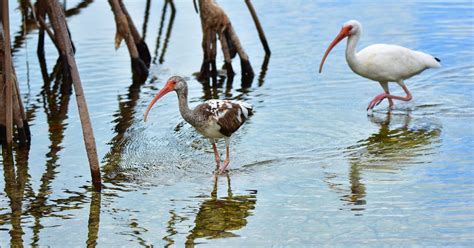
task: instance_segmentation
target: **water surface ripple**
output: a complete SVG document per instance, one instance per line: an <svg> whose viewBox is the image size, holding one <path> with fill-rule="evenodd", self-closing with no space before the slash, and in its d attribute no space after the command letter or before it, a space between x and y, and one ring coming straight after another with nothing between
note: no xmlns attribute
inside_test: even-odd
<svg viewBox="0 0 474 248"><path fill-rule="evenodd" d="M242 1L218 0L228 13L254 68L256 77L251 84L241 84L239 61L233 61L237 76L231 80L222 77L215 85L202 84L193 79L202 61L200 21L189 1L174 1L175 12L167 1L125 1L139 31L143 33L153 56L150 77L144 84L132 81L129 55L124 45L116 51L113 44L116 27L107 1L75 1L67 1L68 22L77 50L76 56L92 120L104 178L104 191L100 194L92 192L76 102L70 85L61 77L51 72L60 70L54 45L46 42L46 71L36 56L37 30L29 24L24 36L21 14L15 3L11 7L12 34L14 41L14 60L33 136L31 150L16 149L13 157L4 157L0 169L4 179L0 181L0 246L150 246L273 246L332 245L343 246L470 246L474 241L474 79L474 9L471 1L396 1L380 3L376 1L271 1L253 1L272 49L272 57L266 59L247 7ZM344 59L344 44L336 47L327 61L322 75L316 72L325 49L345 21L356 18L365 26L359 49L374 43L394 43L441 57L443 68L429 71L406 81L415 98L409 102L398 102L390 113L385 102L369 115L365 110L368 102L382 90L378 84L360 77L351 72ZM215 168L211 145L180 118L175 94L168 95L155 105L147 123L143 122L143 113L148 103L169 77L176 74L184 76L189 82L191 106L213 98L244 100L254 105L255 114L232 140L230 173L215 180L212 173ZM393 94L404 94L398 86L390 85ZM224 58L219 52L219 69Z"/></svg>

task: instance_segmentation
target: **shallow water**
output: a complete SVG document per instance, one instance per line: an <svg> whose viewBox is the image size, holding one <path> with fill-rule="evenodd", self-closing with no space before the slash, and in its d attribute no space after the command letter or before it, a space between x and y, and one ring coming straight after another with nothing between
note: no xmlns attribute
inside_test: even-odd
<svg viewBox="0 0 474 248"><path fill-rule="evenodd" d="M202 60L200 23L190 1L176 1L176 12L173 16L169 5L165 10L162 1L152 1L145 26L146 1L127 1L127 6L139 30L144 33L153 58L150 78L142 85L132 82L128 53L124 45L118 50L114 50L115 23L107 1L67 1L67 7L84 6L67 18L77 50L76 56L92 120L104 178L103 194L92 192L88 166L75 99L68 86L58 79L45 86L36 53L37 30L30 30L24 39L14 39L14 60L33 135L30 151L15 150L16 167L4 157L0 185L0 245L52 246L69 245L127 246L204 244L208 246L235 246L368 245L372 246L389 245L467 246L474 242L474 87L474 14L472 1L449 2L403 1L379 3L375 1L354 2L312 1L253 1L272 49L272 56L264 67L264 53L244 1L220 0L220 4L226 9L256 72L256 77L250 87L242 87L239 71L231 84L224 80L213 86L203 86L193 78ZM406 82L415 99L406 103L398 102L389 114L385 101L369 116L365 109L371 98L382 91L380 86L351 72L344 59L344 44L336 47L327 60L322 74L317 73L319 62L327 46L347 19L357 19L365 26L359 48L375 43L392 43L423 51L441 58L444 67L436 70L429 70ZM192 105L211 98L244 100L254 105L255 114L232 140L230 172L214 181L211 174L215 167L210 144L182 121L177 108L177 98L171 94L156 104L145 124L142 115L148 103L167 78L177 74L188 78ZM21 14L13 2L11 7L13 36L21 37ZM53 45L48 43L46 49L48 72L53 70L57 55ZM404 94L398 86L391 85L394 94ZM241 70L237 59L233 69Z"/></svg>

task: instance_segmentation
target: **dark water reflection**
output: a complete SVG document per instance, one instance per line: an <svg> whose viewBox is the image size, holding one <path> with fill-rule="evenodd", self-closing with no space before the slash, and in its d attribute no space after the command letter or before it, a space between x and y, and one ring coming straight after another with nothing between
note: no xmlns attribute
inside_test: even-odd
<svg viewBox="0 0 474 248"><path fill-rule="evenodd" d="M135 116L136 112L135 108L140 96L140 92L142 84L139 82L135 82L128 88L128 94L124 96L118 96L118 105L119 103L118 111L114 115L115 119L112 121L115 125L114 130L116 135L112 139L109 144L111 145L111 150L105 155L104 159L105 165L103 169L104 176L107 178L112 178L111 173L116 170L121 161L121 157L124 148L128 143L127 139L131 138L125 135L130 128L133 124L135 120Z"/></svg>
<svg viewBox="0 0 474 248"><path fill-rule="evenodd" d="M194 227L186 238L186 246L190 246L202 243L195 241L202 238L211 239L221 238L238 237L232 231L241 229L247 225L247 217L251 214L255 207L256 203L256 197L257 191L252 191L247 195L233 195L231 187L231 179L227 174L227 196L219 198L217 196L217 181L216 179L209 199L204 199L199 208L194 221Z"/></svg>
<svg viewBox="0 0 474 248"><path fill-rule="evenodd" d="M55 218L68 219L73 216L66 214L66 211L83 208L83 204L87 202L86 191L91 191L91 187L82 192L64 190L64 193L69 195L68 197L55 199L49 199L52 192L51 185L55 177L55 173L54 155L48 162L41 178L41 184L39 187L38 192L34 192L30 180L31 176L28 173L28 149L24 147L15 147L13 151L3 151L4 176L5 184L5 192L10 200L10 213L0 215L1 224L11 223L10 236L10 245L13 247L20 247L29 242L23 238L25 232L22 226L25 217L31 218L31 223L30 227L32 232L31 243L28 244L32 246L37 246L40 239L41 230L45 227L40 222L46 218Z"/></svg>
<svg viewBox="0 0 474 248"><path fill-rule="evenodd" d="M91 200L89 208L88 232L88 235L86 243L87 247L94 247L97 245L97 241L99 233L100 222L101 204L101 193L94 191L92 193Z"/></svg>
<svg viewBox="0 0 474 248"><path fill-rule="evenodd" d="M10 244L13 246L19 246L23 245L23 229L21 224L22 214L23 216L22 209L25 191L27 186L28 172L28 166L27 162L28 158L28 149L23 147L18 153L18 156L14 158L10 151L2 151L4 170L4 176L5 188L4 190L10 202L10 213L0 215L1 223L7 224L6 223L10 222L12 227L9 232L10 236Z"/></svg>
<svg viewBox="0 0 474 248"><path fill-rule="evenodd" d="M107 1L71 1L65 1L68 21L77 50L76 54L92 118L104 175L104 189L101 194L92 191L75 100L71 100L71 84L62 74L62 65L52 44L46 40L45 53L36 58L37 31L29 13L22 8L12 11L14 59L21 85L27 114L34 135L31 150L3 151L0 199L0 246L177 246L287 246L330 245L461 246L473 243L474 198L473 139L472 115L474 107L471 84L474 73L471 63L473 51L465 48L472 47L472 4L468 1L456 3L392 2L388 7L375 2L274 1L270 7L265 1L253 1L272 47L272 58L265 57L245 4L238 1L218 1L228 12L257 73L255 81L242 81L238 74L229 78L222 74L214 81L199 83L192 76L199 69L202 58L199 17L195 14L191 3L184 1L126 1L126 6L154 54L150 77L146 82L133 80L128 53L124 47L115 52L113 45L115 26ZM428 71L407 82L416 96L411 103L398 103L392 112L386 113L382 105L372 116L366 117L366 101L381 90L377 86L351 73L344 62L343 48L335 49L332 63L323 75L316 75L318 60L337 29L349 17L361 20L366 28L363 45L377 42L394 43L440 55L445 67L437 71ZM182 120L177 109L176 97L171 95L156 105L149 122L143 123L142 114L149 101L168 77L175 74L188 78L191 106L212 98L245 100L254 105L256 113L232 140L232 169L227 177L212 178L213 163L211 146Z"/></svg>

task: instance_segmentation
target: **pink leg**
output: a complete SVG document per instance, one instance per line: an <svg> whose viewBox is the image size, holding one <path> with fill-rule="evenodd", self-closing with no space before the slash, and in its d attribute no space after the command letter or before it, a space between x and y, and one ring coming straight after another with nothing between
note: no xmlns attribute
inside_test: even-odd
<svg viewBox="0 0 474 248"><path fill-rule="evenodd" d="M390 98L388 98L389 104L389 108L391 108L394 104L393 105L393 100ZM387 94L389 94L388 92Z"/></svg>
<svg viewBox="0 0 474 248"><path fill-rule="evenodd" d="M391 108L394 104L393 105L393 100L390 98L388 98L389 104L389 108ZM389 91L385 91L386 94L390 94L390 92ZM380 101L377 105L376 103L376 107L379 103L380 105Z"/></svg>
<svg viewBox="0 0 474 248"><path fill-rule="evenodd" d="M220 159L219 154L217 150L216 144L214 143L212 143L214 153L215 157L216 164L216 168L219 168L220 166Z"/></svg>
<svg viewBox="0 0 474 248"><path fill-rule="evenodd" d="M381 94L380 94L374 97L369 104L367 108L367 110L372 109L376 104L381 102L386 96L387 95L388 95L387 93L383 93Z"/></svg>
<svg viewBox="0 0 474 248"><path fill-rule="evenodd" d="M225 158L223 166L219 169L221 174L225 172L226 169L230 162L229 155L229 144L230 143L226 142L226 158Z"/></svg>
<svg viewBox="0 0 474 248"><path fill-rule="evenodd" d="M367 110L372 109L377 105L384 99L387 98L391 107L393 104L392 100L394 99L396 100L409 101L412 99L412 95L411 94L405 85L402 85L403 90L404 90L407 95L404 97L391 95L388 93L383 93L376 96L369 104L367 108Z"/></svg>
<svg viewBox="0 0 474 248"><path fill-rule="evenodd" d="M380 82L380 83L386 94L390 94L388 82ZM393 105L393 100L389 98L388 100L389 102L389 107L390 109Z"/></svg>
<svg viewBox="0 0 474 248"><path fill-rule="evenodd" d="M374 97L372 101L369 104L367 108L367 110L372 109L376 106L380 104L383 100L383 99L387 98L389 102L389 108L390 108L394 105L393 102L392 98L388 97L390 94L389 92L385 92L385 93L380 94Z"/></svg>

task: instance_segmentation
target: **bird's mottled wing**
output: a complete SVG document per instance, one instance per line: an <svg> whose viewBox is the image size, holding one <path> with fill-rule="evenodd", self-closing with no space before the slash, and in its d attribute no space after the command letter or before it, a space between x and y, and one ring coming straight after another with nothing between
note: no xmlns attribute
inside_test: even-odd
<svg viewBox="0 0 474 248"><path fill-rule="evenodd" d="M205 105L206 109L205 112L209 113L209 116L215 120L220 127L220 132L224 135L229 137L233 133L239 129L241 125L245 122L251 113L252 109L251 105L247 104L243 102L236 101L222 100L208 100Z"/></svg>

